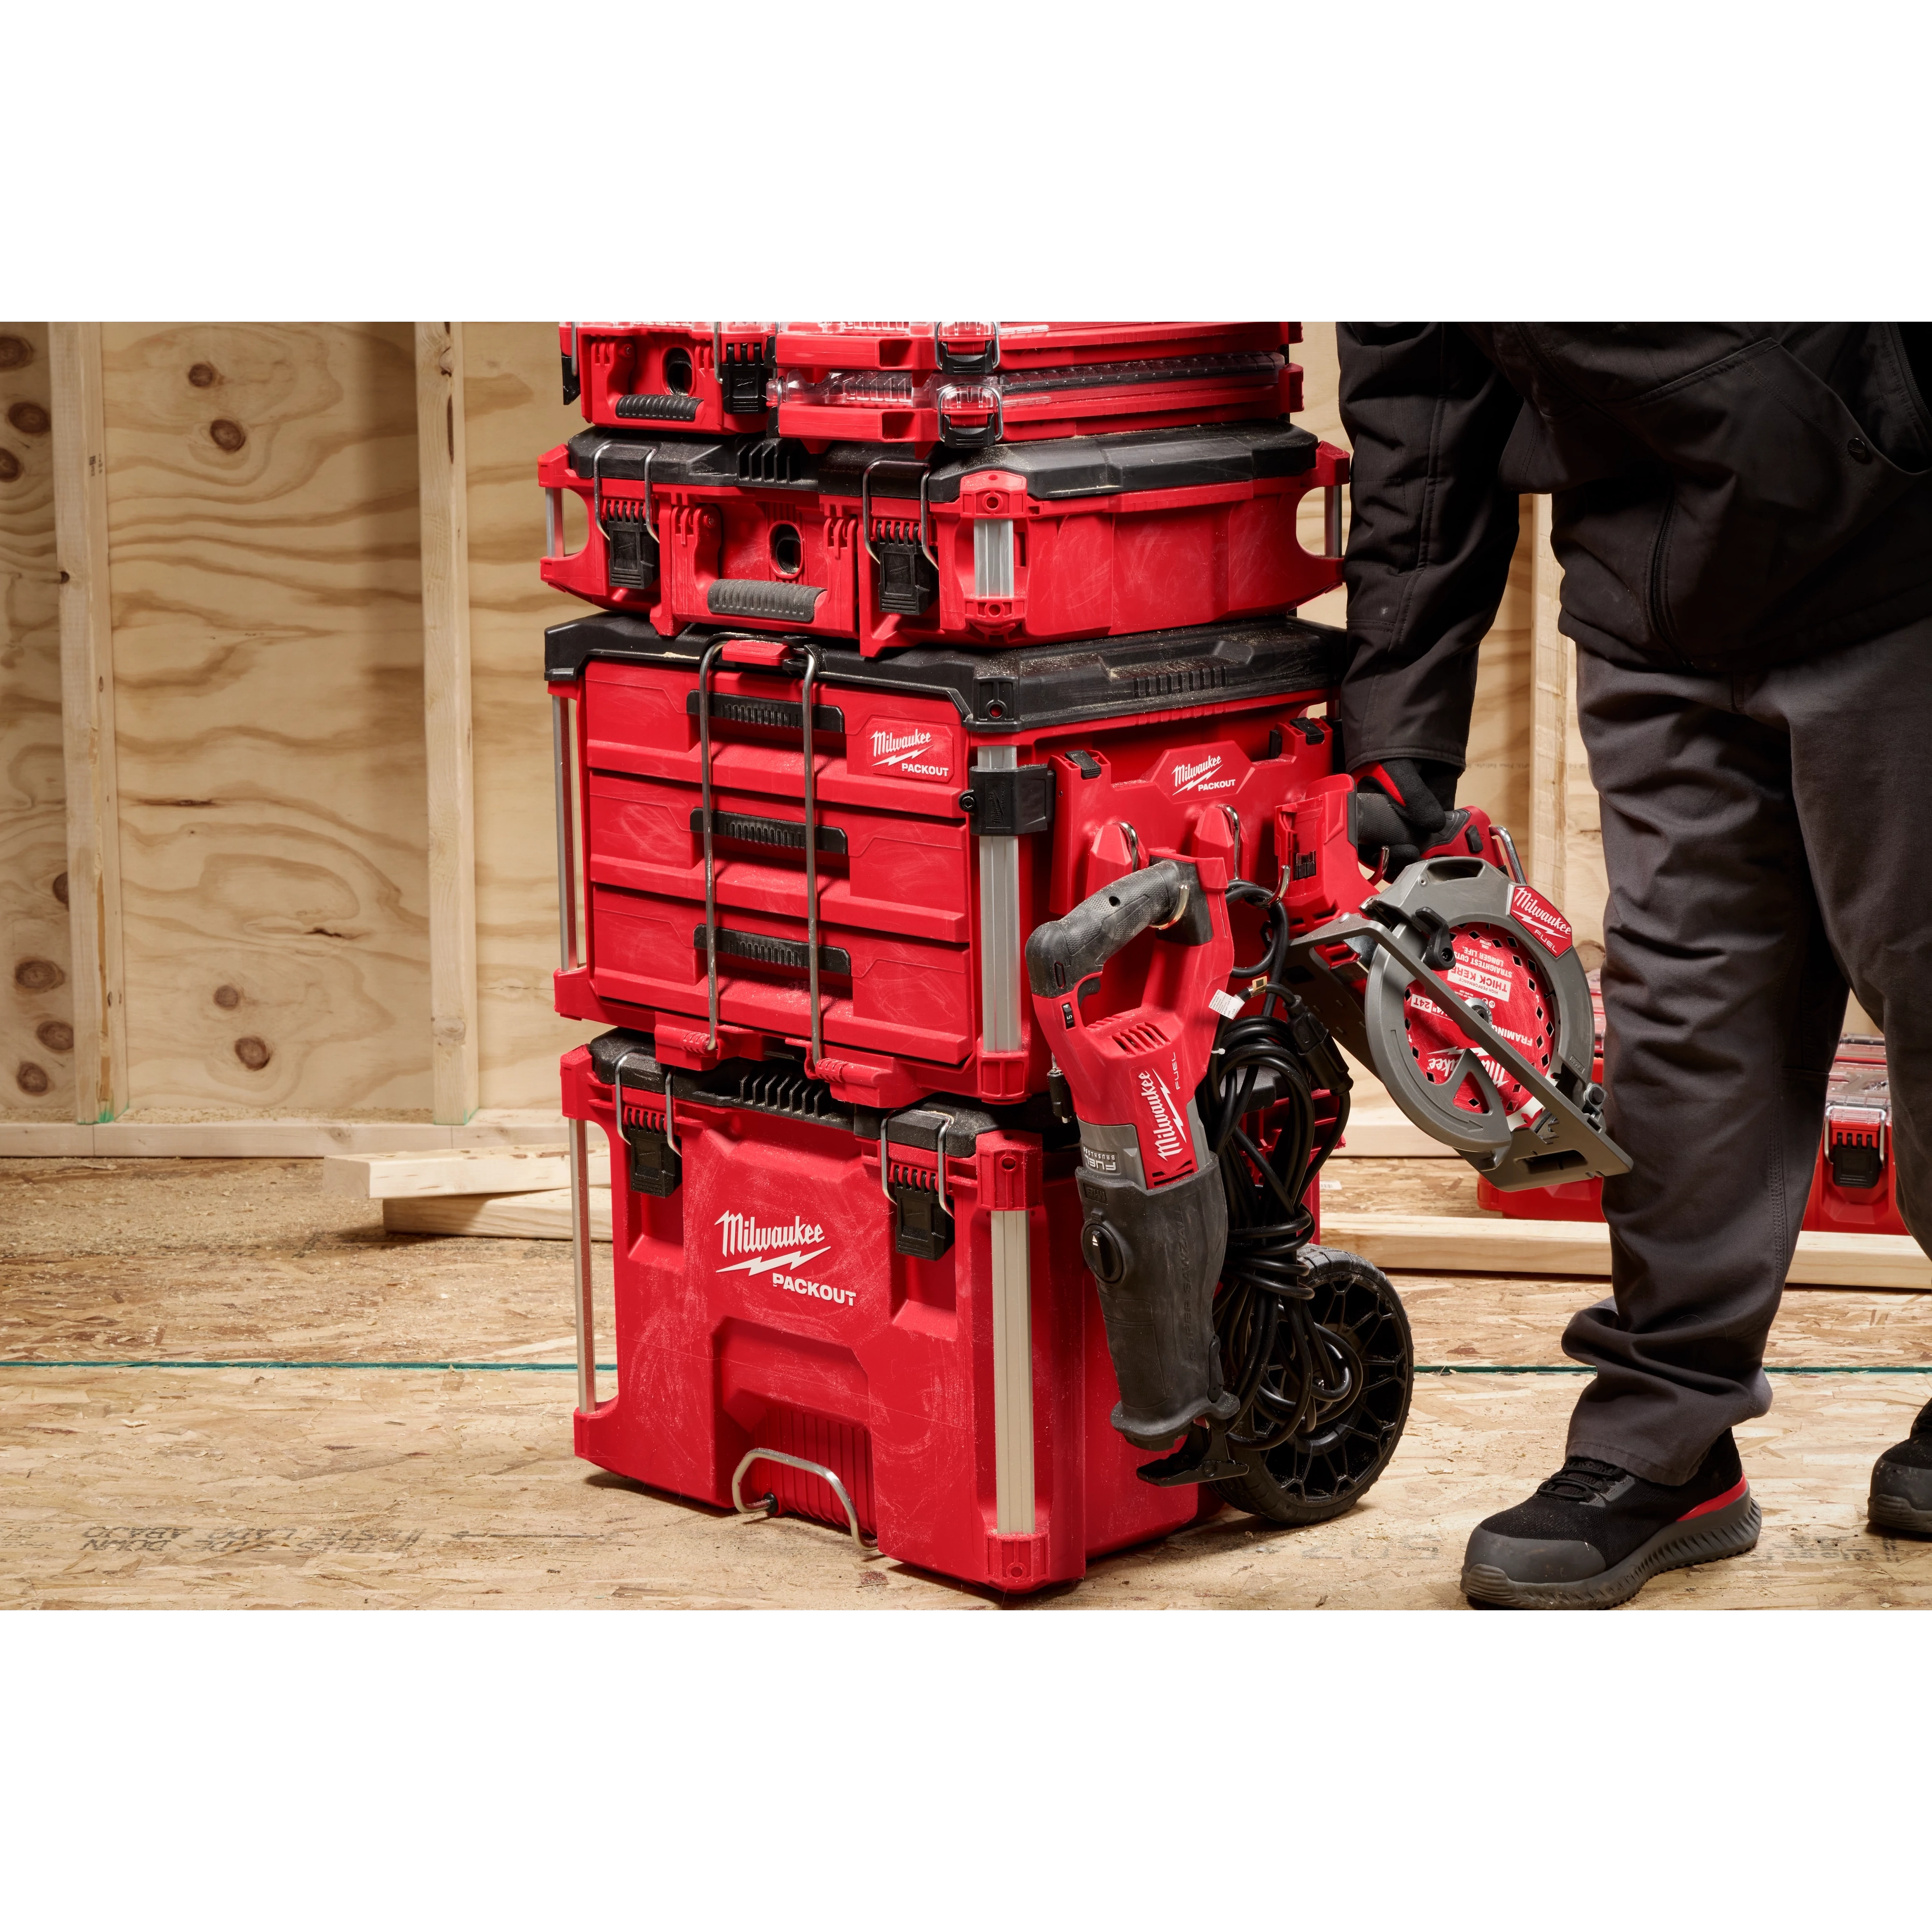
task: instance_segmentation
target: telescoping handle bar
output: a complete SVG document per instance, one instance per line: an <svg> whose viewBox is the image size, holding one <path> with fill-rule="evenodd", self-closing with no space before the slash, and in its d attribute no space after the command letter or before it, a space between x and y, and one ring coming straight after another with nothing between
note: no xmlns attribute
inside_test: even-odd
<svg viewBox="0 0 1932 1932"><path fill-rule="evenodd" d="M707 1050L718 1050L720 1008L710 722L713 682L721 665L783 670L802 659L801 708L807 930L806 950L809 1006L809 1055L804 1070L810 1076L823 1057L823 1013L820 988L819 902L818 875L818 828L814 741L814 701L822 664L815 646L798 640L742 637L723 638L708 647L699 664L698 684L709 1027Z"/></svg>

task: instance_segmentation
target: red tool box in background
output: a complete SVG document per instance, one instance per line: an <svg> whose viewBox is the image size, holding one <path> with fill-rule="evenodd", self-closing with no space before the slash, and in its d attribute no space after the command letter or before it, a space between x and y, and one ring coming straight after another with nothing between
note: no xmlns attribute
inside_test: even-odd
<svg viewBox="0 0 1932 1932"><path fill-rule="evenodd" d="M1840 1041L1829 1079L1824 1132L1801 1226L1808 1231L1847 1233L1908 1234L1897 1204L1884 1042L1877 1036L1848 1034ZM1512 1218L1585 1221L1602 1220L1602 1181L1595 1180L1504 1193L1478 1177L1478 1204ZM1598 974L1589 976L1598 1025L1596 1077L1601 1081L1604 1016Z"/></svg>

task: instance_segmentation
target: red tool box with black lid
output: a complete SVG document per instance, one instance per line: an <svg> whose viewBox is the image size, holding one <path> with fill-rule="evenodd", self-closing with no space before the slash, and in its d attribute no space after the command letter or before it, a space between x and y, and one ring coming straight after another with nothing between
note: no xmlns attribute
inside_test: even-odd
<svg viewBox="0 0 1932 1932"><path fill-rule="evenodd" d="M587 430L544 458L538 472L552 504L544 580L593 602L644 614L659 632L722 622L857 640L862 654L934 642L1006 647L1084 637L1130 635L1294 610L1340 584L1341 489L1347 478L1346 455L1286 422L1220 425L1016 444L968 455L940 451L929 464L878 444L838 443L818 454L790 438L704 439ZM1319 552L1304 548L1297 528L1301 503L1315 490L1324 493ZM586 514L584 544L565 554L560 496L577 496Z"/></svg>

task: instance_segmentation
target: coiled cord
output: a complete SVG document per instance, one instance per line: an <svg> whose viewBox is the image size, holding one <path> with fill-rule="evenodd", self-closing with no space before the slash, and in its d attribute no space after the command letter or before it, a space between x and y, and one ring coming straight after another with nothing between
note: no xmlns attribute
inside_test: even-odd
<svg viewBox="0 0 1932 1932"><path fill-rule="evenodd" d="M1264 886L1240 880L1228 889L1230 903L1253 903L1264 908L1264 955L1254 965L1234 968L1237 979L1260 985L1260 1011L1222 1022L1204 1088L1206 1132L1219 1163L1228 1209L1229 1235L1214 1312L1226 1385L1237 1393L1240 1406L1228 1429L1228 1441L1241 1448L1264 1451L1312 1432L1360 1391L1362 1366L1348 1339L1313 1321L1300 1256L1314 1229L1304 1197L1346 1128L1350 1100L1345 1064L1316 1017L1281 980L1290 936L1286 910ZM1318 1126L1314 1094L1318 1084L1334 1093L1336 1117ZM1276 1127L1270 1143L1263 1128L1264 1118ZM1311 1049L1323 1062L1320 1072L1310 1066Z"/></svg>

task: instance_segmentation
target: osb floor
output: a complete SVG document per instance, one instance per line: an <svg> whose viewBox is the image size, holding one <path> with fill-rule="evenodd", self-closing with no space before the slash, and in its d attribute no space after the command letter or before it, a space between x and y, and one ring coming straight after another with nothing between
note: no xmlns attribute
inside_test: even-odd
<svg viewBox="0 0 1932 1932"><path fill-rule="evenodd" d="M323 1196L314 1162L0 1161L0 1602L11 1606L801 1606L988 1608L995 1599L854 1551L848 1540L812 1523L748 1521L652 1496L573 1460L569 1418L569 1359L568 1250L557 1244L384 1235L378 1206ZM1562 1321L1598 1287L1583 1281L1403 1276L1420 1361L1462 1372L1422 1376L1405 1439L1383 1480L1348 1517L1309 1531L1274 1530L1233 1512L1159 1545L1101 1561L1083 1583L1034 1600L1040 1607L1460 1607L1455 1574L1468 1529L1556 1466L1576 1376L1468 1371L1556 1366ZM1772 1366L1841 1372L1775 1376L1774 1412L1739 1432L1766 1527L1750 1557L1659 1579L1636 1607L1932 1606L1932 1545L1878 1538L1863 1527L1869 1464L1932 1391L1932 1297L1794 1289L1772 1340ZM1474 1212L1472 1180L1458 1162L1337 1162L1328 1197L1339 1204Z"/></svg>

